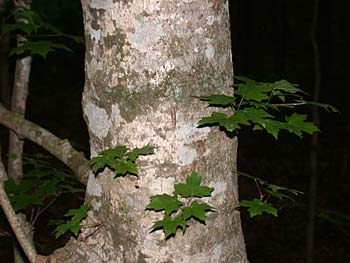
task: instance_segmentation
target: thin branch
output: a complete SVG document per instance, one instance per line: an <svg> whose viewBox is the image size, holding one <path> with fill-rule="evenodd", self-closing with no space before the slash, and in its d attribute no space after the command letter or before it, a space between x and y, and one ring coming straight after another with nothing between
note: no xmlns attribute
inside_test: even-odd
<svg viewBox="0 0 350 263"><path fill-rule="evenodd" d="M319 143L318 140L318 133L314 133L312 136L311 142L310 163L311 173L309 185L309 198L308 221L307 227L306 248L306 263L314 263L315 224L317 197L318 172L318 157L317 148ZM313 12L311 28L311 41L313 53L314 61L314 86L312 99L315 101L318 101L320 96L321 82L321 68L319 47L317 39L318 18L319 12L319 0L314 0L312 13ZM312 121L318 126L320 126L320 118L319 111L318 107L312 107Z"/></svg>
<svg viewBox="0 0 350 263"><path fill-rule="evenodd" d="M64 163L71 169L78 179L81 182L86 185L90 170L88 160L84 157L83 153L79 152L73 148L68 140L64 140L60 139L45 129L40 126L36 124L26 120L21 116L15 113L8 111L4 106L0 104L0 124L1 124L14 131L20 137L28 139L42 147Z"/></svg>
<svg viewBox="0 0 350 263"><path fill-rule="evenodd" d="M56 200L56 198L54 198L43 207L38 209L38 211L37 211L35 216L34 217L34 218L29 222L33 225L33 227L36 222L39 216L51 206Z"/></svg>
<svg viewBox="0 0 350 263"><path fill-rule="evenodd" d="M11 105L11 111L15 112L24 117L25 115L26 105L28 90L31 67L32 58L30 56L18 59L17 59L16 63L15 74L13 85ZM23 142L15 133L11 131L9 141L8 177L12 178L18 185L23 176L22 162L23 148ZM29 1L18 0L20 1L14 1L15 6L15 10L30 10L31 6ZM27 38L21 34L16 34L17 42L18 48L27 42ZM22 23L26 24L29 22L24 18L16 18L16 23Z"/></svg>
<svg viewBox="0 0 350 263"><path fill-rule="evenodd" d="M0 182L0 203L5 214L16 236L18 241L29 260L34 263L36 260L37 255L36 250L34 246L33 240L30 239L25 232L14 210L4 189L4 184L2 179ZM3 165L2 161L0 159L0 178L3 179L8 178Z"/></svg>

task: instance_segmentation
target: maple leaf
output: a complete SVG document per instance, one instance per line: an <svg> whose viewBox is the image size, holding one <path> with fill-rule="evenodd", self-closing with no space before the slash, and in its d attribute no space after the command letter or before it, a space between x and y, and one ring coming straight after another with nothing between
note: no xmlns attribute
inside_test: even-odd
<svg viewBox="0 0 350 263"><path fill-rule="evenodd" d="M154 147L148 145L141 148L136 148L130 152L128 154L128 158L133 161L135 161L138 157L140 155L144 155L153 154L154 152Z"/></svg>
<svg viewBox="0 0 350 263"><path fill-rule="evenodd" d="M204 203L200 203L196 201L193 201L190 206L184 208L183 211L183 216L186 220L192 217L203 222L205 222L206 218L206 212L213 209L214 208L209 205Z"/></svg>
<svg viewBox="0 0 350 263"><path fill-rule="evenodd" d="M54 234L55 232L55 237L57 238L65 233L65 232L70 231L75 235L77 235L80 230L81 226L80 225L81 221L87 216L87 213L90 208L88 205L82 205L80 208L76 209L70 209L64 216L68 217L72 216L71 220L67 222L64 224L60 225L55 229Z"/></svg>
<svg viewBox="0 0 350 263"><path fill-rule="evenodd" d="M204 96L194 97L203 101L207 101L210 106L220 105L221 106L229 106L235 103L235 98L232 96L228 96L221 94L213 94L208 96Z"/></svg>
<svg viewBox="0 0 350 263"><path fill-rule="evenodd" d="M200 186L201 180L201 178L194 170L191 175L186 178L186 183L184 184L180 183L174 185L175 191L174 193L177 194L181 195L183 197L199 197L210 196L214 188L209 187L205 186Z"/></svg>
<svg viewBox="0 0 350 263"><path fill-rule="evenodd" d="M250 217L255 217L253 216L261 215L264 213L270 214L275 216L276 218L278 215L278 209L274 207L270 204L262 201L259 199L254 198L253 200L244 200L240 202L239 201L239 206L243 207L247 207L250 215Z"/></svg>
<svg viewBox="0 0 350 263"><path fill-rule="evenodd" d="M311 122L307 122L305 121L307 116L300 114L294 113L290 116L286 118L286 123L284 129L288 130L290 133L294 133L295 134L301 138L302 136L302 132L305 132L311 134L320 130Z"/></svg>
<svg viewBox="0 0 350 263"><path fill-rule="evenodd" d="M163 220L155 222L153 226L152 227L152 231L163 228L166 238L167 238L172 235L175 235L177 230L177 228L182 228L183 232L184 233L186 229L187 223L186 219L185 221L181 216L178 216L173 219L169 216L168 216Z"/></svg>
<svg viewBox="0 0 350 263"><path fill-rule="evenodd" d="M159 211L165 210L165 215L168 216L177 211L178 209L182 204L177 198L177 195L172 196L166 194L153 196L152 195L150 205L147 205L146 209L152 210Z"/></svg>

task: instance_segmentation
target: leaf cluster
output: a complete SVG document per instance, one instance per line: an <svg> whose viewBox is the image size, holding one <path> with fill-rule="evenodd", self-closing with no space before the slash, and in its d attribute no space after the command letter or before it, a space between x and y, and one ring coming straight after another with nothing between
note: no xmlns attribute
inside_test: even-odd
<svg viewBox="0 0 350 263"><path fill-rule="evenodd" d="M238 172L238 176L243 176L250 179L254 181L259 191L260 197L259 199L255 198L252 200L243 200L239 202L238 207L244 207L248 208L248 211L251 218L258 215L262 215L263 213L270 214L276 217L278 216L278 208L271 202L271 198L275 198L275 200L279 200L288 199L294 201L294 197L297 197L303 194L303 192L297 190L284 187L273 184L266 181L250 175L242 172Z"/></svg>
<svg viewBox="0 0 350 263"><path fill-rule="evenodd" d="M197 98L208 103L209 106L213 106L232 109L232 114L228 114L220 112L212 112L211 116L201 118L198 123L199 126L219 126L230 132L235 132L242 128L242 125L250 126L255 130L263 130L270 134L276 139L278 139L278 135L281 130L285 130L300 137L305 133L311 134L320 130L311 122L306 121L308 116L294 112L290 115L284 114L283 109L293 108L297 106L309 104L325 108L326 110L337 111L335 108L327 104L308 102L302 98L307 94L293 84L285 80L278 81L271 83L260 82L244 77L235 77L239 82L234 85L235 89L235 96L228 96L221 94L214 94L207 96L201 96Z"/></svg>
<svg viewBox="0 0 350 263"><path fill-rule="evenodd" d="M186 177L186 183L179 183L174 185L174 191L173 195L168 195L166 194L153 196L150 198L150 202L145 209L157 211L164 211L164 220L156 221L152 227L152 231L163 229L166 239L171 236L175 236L178 228L182 229L183 233L185 232L189 221L192 218L204 224L206 220L206 212L210 211L214 211L212 206L192 198L196 198L209 197L214 189L206 186L201 186L201 178L194 170L191 175Z"/></svg>
<svg viewBox="0 0 350 263"><path fill-rule="evenodd" d="M5 190L9 197L11 204L16 212L35 206L40 207L44 205L47 201L66 193L73 193L84 192L83 186L75 180L73 175L66 169L53 167L46 156L39 154L35 155L26 155L23 157L24 171L24 177L18 185L11 179L4 182ZM14 155L10 158L16 158Z"/></svg>
<svg viewBox="0 0 350 263"><path fill-rule="evenodd" d="M99 156L93 158L89 161L93 171L96 174L104 170L106 167L110 169L115 173L115 177L119 176L123 176L127 174L138 175L138 171L137 167L135 163L138 157L142 155L146 155L153 154L154 150L154 147L148 145L141 148L137 148L130 150L125 146L118 146L114 148L105 150L100 153L99 152Z"/></svg>
<svg viewBox="0 0 350 263"><path fill-rule="evenodd" d="M338 227L341 230L347 234L349 234L350 228L350 216L349 214L345 214L334 211L323 211L318 214L318 218L331 224Z"/></svg>
<svg viewBox="0 0 350 263"><path fill-rule="evenodd" d="M62 50L72 52L72 50L65 44L50 40L47 40L54 38L69 39L81 44L83 43L83 38L80 36L65 34L56 27L46 22L42 16L33 10L19 9L13 12L13 21L18 21L11 23L2 23L0 29L0 38L6 34L12 33L16 34L20 34L26 37L27 41L25 41L16 47L12 48L9 55L38 55L44 58L51 52L58 50Z"/></svg>
<svg viewBox="0 0 350 263"><path fill-rule="evenodd" d="M75 209L70 209L65 215L65 217L72 217L70 220L65 223L58 226L57 227L54 231L56 239L65 233L69 231L71 231L76 237L81 228L81 221L87 217L87 213L90 208L91 207L87 205L83 205L79 207L81 208Z"/></svg>

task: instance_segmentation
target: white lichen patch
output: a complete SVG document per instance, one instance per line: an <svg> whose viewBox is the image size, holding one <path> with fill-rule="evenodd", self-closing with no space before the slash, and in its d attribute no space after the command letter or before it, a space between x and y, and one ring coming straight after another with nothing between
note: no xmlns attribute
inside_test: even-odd
<svg viewBox="0 0 350 263"><path fill-rule="evenodd" d="M179 126L179 130L178 132L179 134L181 142L182 140L185 144L189 144L193 142L202 140L206 139L209 132L210 132L210 128L206 127L200 128L198 128L196 123L186 124L181 124L180 122Z"/></svg>
<svg viewBox="0 0 350 263"><path fill-rule="evenodd" d="M141 51L141 52L145 52L159 41L164 34L161 24L156 24L148 22L143 22L136 28L134 33L128 37L128 39L132 47Z"/></svg>
<svg viewBox="0 0 350 263"><path fill-rule="evenodd" d="M222 251L222 244L216 244L214 248L213 249L212 254L210 258L210 263L215 263L220 262Z"/></svg>
<svg viewBox="0 0 350 263"><path fill-rule="evenodd" d="M90 130L93 134L101 139L102 139L107 136L109 130L111 126L111 122L105 109L101 108L100 108L91 102L89 102L84 105L84 112L86 115L88 119L88 126Z"/></svg>
<svg viewBox="0 0 350 263"><path fill-rule="evenodd" d="M96 0L92 1L88 1L90 8L95 9L103 9L107 10L115 7L115 5L114 1L110 0Z"/></svg>
<svg viewBox="0 0 350 263"><path fill-rule="evenodd" d="M215 49L212 43L212 40L211 39L207 39L206 41L206 45L205 54L207 59L210 60L214 58L215 54Z"/></svg>
<svg viewBox="0 0 350 263"><path fill-rule="evenodd" d="M98 183L96 179L94 174L90 172L88 181L87 185L87 187L86 191L88 195L92 196L101 197L103 192L101 185Z"/></svg>
<svg viewBox="0 0 350 263"><path fill-rule="evenodd" d="M208 16L206 19L207 25L213 25L215 21L215 17L213 16Z"/></svg>
<svg viewBox="0 0 350 263"><path fill-rule="evenodd" d="M218 205L223 204L227 199L227 195L226 197L227 191L227 183L225 182L210 182L208 186L214 188L214 190L211 195L210 197L205 197L203 198L203 202L209 202L207 203L213 202L214 199L215 201L215 205Z"/></svg>
<svg viewBox="0 0 350 263"><path fill-rule="evenodd" d="M97 201L96 199L93 199L91 202L92 207L94 211L99 211L99 209L102 205L101 201Z"/></svg>
<svg viewBox="0 0 350 263"><path fill-rule="evenodd" d="M101 31L99 28L98 30L90 29L90 33L91 39L97 43L98 43L101 38Z"/></svg>
<svg viewBox="0 0 350 263"><path fill-rule="evenodd" d="M124 118L121 115L121 114L118 104L113 104L112 107L112 112L111 117L114 127L119 127L121 124L126 122Z"/></svg>
<svg viewBox="0 0 350 263"><path fill-rule="evenodd" d="M188 147L184 145L180 145L178 149L177 153L179 157L179 159L182 163L186 165L190 165L195 159L197 156L197 152L195 149Z"/></svg>
<svg viewBox="0 0 350 263"><path fill-rule="evenodd" d="M190 165L197 157L197 152L194 148L190 147L191 144L196 141L204 140L207 136L210 130L210 128L206 127L201 129L197 128L195 124L191 124L189 125L184 124L180 126L179 133L180 144L177 150L177 154L180 162L184 164L185 165Z"/></svg>

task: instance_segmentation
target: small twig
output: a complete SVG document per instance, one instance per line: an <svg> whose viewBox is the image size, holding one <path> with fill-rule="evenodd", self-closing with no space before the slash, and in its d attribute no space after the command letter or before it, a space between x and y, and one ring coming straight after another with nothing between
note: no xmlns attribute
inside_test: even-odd
<svg viewBox="0 0 350 263"><path fill-rule="evenodd" d="M56 198L53 198L52 200L43 207L38 209L38 210L33 220L30 221L32 225L34 225L40 215L52 205L56 200Z"/></svg>
<svg viewBox="0 0 350 263"><path fill-rule="evenodd" d="M95 227L97 228L95 229L91 232L86 234L87 235L81 235L81 237L79 239L84 242L88 239L86 238L88 238L96 233L100 228L104 226L104 223L98 223L96 224L94 225L96 226L90 226L92 227L90 228Z"/></svg>
<svg viewBox="0 0 350 263"><path fill-rule="evenodd" d="M31 214L29 222L31 223L33 220L35 212L35 208L34 206L31 210Z"/></svg>
<svg viewBox="0 0 350 263"><path fill-rule="evenodd" d="M238 111L243 101L243 99L242 97L237 107L237 109Z"/></svg>
<svg viewBox="0 0 350 263"><path fill-rule="evenodd" d="M268 100L269 103L272 99L274 90L274 89L270 92L270 94Z"/></svg>
<svg viewBox="0 0 350 263"><path fill-rule="evenodd" d="M279 103L275 104L271 103L271 105L276 106L287 106L285 107L292 106L296 106L305 105L308 103L302 102L297 102L295 103Z"/></svg>
<svg viewBox="0 0 350 263"><path fill-rule="evenodd" d="M254 179L256 180L254 180L259 193L260 199L262 202L264 198L264 196L265 196L261 190L260 185L258 181L259 180Z"/></svg>

